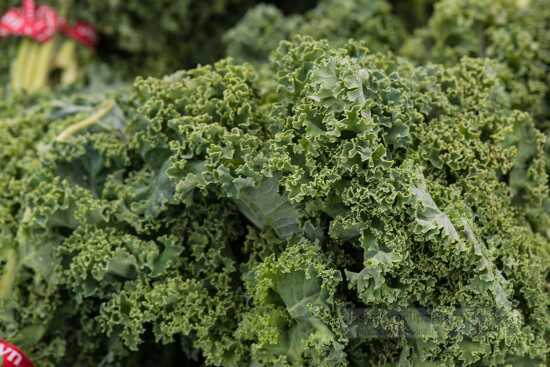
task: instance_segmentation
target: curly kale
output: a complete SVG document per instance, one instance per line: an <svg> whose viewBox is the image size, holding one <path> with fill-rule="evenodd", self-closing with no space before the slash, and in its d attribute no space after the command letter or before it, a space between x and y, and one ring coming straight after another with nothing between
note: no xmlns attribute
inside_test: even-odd
<svg viewBox="0 0 550 367"><path fill-rule="evenodd" d="M2 199L2 224L0 296L0 333L29 351L38 365L119 366L155 365L260 366L502 366L545 366L549 359L550 247L547 220L539 205L549 199L544 138L528 114L513 109L493 61L465 58L452 66L418 66L391 55L370 53L354 42L334 50L328 42L299 37L281 44L263 70L228 59L160 79L139 77L130 93L121 92L115 101L72 103L58 111L50 106L47 125L18 123L11 129L1 129L0 157L14 157L8 169L1 168L0 185L18 185ZM28 149L8 143L21 133L28 137Z"/></svg>
<svg viewBox="0 0 550 367"><path fill-rule="evenodd" d="M227 55L239 60L253 62L265 62L281 40L289 39L295 34L309 35L317 39L327 39L335 46L343 45L351 38L364 41L369 48L374 51L397 51L404 41L406 33L402 21L392 13L391 5L385 0L320 0L316 7L301 15L295 15L285 16L279 9L272 5L259 5L249 11L237 25L226 33L224 38L227 45Z"/></svg>
<svg viewBox="0 0 550 367"><path fill-rule="evenodd" d="M499 0L495 1L485 0L441 0L435 4L434 13L426 26L417 30L415 36L408 40L403 49L403 54L420 62L428 61L451 64L459 61L462 56L491 58L501 62L505 67L500 73L506 87L509 92L513 107L530 112L538 121L538 125L544 129L548 129L549 111L548 101L550 80L548 70L550 66L550 2L546 0Z"/></svg>

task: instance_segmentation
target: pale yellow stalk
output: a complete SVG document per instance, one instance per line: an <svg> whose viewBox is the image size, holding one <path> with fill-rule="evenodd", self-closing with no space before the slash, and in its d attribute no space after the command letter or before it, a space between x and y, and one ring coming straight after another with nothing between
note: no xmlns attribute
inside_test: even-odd
<svg viewBox="0 0 550 367"><path fill-rule="evenodd" d="M66 128L56 139L58 141L67 141L71 137L78 132L91 126L97 122L106 115L112 110L115 104L114 100L109 100L102 104L101 108L95 112L95 113L84 120L81 121Z"/></svg>

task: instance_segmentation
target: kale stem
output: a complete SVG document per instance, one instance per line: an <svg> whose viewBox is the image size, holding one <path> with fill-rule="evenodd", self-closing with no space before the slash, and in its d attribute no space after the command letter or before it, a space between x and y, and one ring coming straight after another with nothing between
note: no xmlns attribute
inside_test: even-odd
<svg viewBox="0 0 550 367"><path fill-rule="evenodd" d="M112 110L115 104L114 100L107 100L102 106L99 110L89 117L81 121L66 128L56 139L56 141L66 141L75 134L80 131L89 127L97 122Z"/></svg>
<svg viewBox="0 0 550 367"><path fill-rule="evenodd" d="M16 58L13 63L11 69L11 86L13 90L21 90L23 87L27 64L29 61L29 55L31 44L29 40L23 39L20 44L18 48L18 52Z"/></svg>
<svg viewBox="0 0 550 367"><path fill-rule="evenodd" d="M10 296L13 283L15 279L17 267L17 260L16 251L13 249L8 249L6 257L6 264L4 274L0 278L0 300L5 300Z"/></svg>
<svg viewBox="0 0 550 367"><path fill-rule="evenodd" d="M55 38L43 44L39 44L37 51L36 58L33 62L36 64L34 71L34 75L28 87L29 92L34 92L48 89L49 85L48 84L49 74L51 69L53 57L55 50L56 40Z"/></svg>
<svg viewBox="0 0 550 367"><path fill-rule="evenodd" d="M24 81L22 87L23 90L28 93L33 93L33 86L38 76L37 74L39 66L41 53L41 44L36 41L29 39L30 45L30 50L27 56L25 72L23 76Z"/></svg>

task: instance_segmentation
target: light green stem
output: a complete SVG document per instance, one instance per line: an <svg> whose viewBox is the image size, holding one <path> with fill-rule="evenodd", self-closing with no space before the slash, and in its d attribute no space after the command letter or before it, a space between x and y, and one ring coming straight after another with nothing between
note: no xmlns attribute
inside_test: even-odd
<svg viewBox="0 0 550 367"><path fill-rule="evenodd" d="M75 134L80 131L89 127L97 122L112 110L115 104L114 100L109 100L102 104L100 109L95 112L95 113L84 120L81 121L66 128L56 139L56 141L66 141Z"/></svg>
<svg viewBox="0 0 550 367"><path fill-rule="evenodd" d="M17 257L15 249L8 249L6 252L6 264L5 269L0 279L0 300L4 300L8 298L11 294L12 287L15 280L17 267Z"/></svg>
<svg viewBox="0 0 550 367"><path fill-rule="evenodd" d="M31 41L27 39L23 39L19 47L17 56L12 65L11 72L11 86L13 90L17 91L23 89L24 81L27 65L26 65L29 60L30 49L32 45Z"/></svg>
<svg viewBox="0 0 550 367"><path fill-rule="evenodd" d="M35 64L34 73L33 77L28 86L28 90L30 93L42 90L47 90L49 87L49 77L56 46L57 40L53 39L45 43L38 45L36 59L32 62Z"/></svg>
<svg viewBox="0 0 550 367"><path fill-rule="evenodd" d="M31 44L30 46L30 50L27 56L27 60L25 62L26 67L25 68L24 73L22 77L23 82L22 89L28 92L30 91L30 88L36 76L36 72L37 60L40 46L36 41L28 40Z"/></svg>
<svg viewBox="0 0 550 367"><path fill-rule="evenodd" d="M76 48L77 44L72 40L64 40L57 54L53 65L63 70L60 83L63 85L68 85L73 83L77 80L79 71L76 52Z"/></svg>

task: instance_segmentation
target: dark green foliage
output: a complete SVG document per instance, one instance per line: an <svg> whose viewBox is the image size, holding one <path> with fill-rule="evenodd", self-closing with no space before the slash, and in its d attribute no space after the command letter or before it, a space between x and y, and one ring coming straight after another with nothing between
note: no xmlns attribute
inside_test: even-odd
<svg viewBox="0 0 550 367"><path fill-rule="evenodd" d="M400 17L410 30L417 28L426 24L432 15L434 6L439 0L389 0L393 7L395 13Z"/></svg>
<svg viewBox="0 0 550 367"><path fill-rule="evenodd" d="M423 63L427 61L451 64L456 63L464 56L493 58L506 66L500 72L500 76L510 94L512 105L516 108L531 112L538 121L539 128L548 129L549 107L548 101L550 80L550 2L546 0L499 0L495 1L461 0L443 0L436 3L434 14L425 28L419 29L414 37L409 40L403 49L403 54Z"/></svg>
<svg viewBox="0 0 550 367"><path fill-rule="evenodd" d="M0 157L8 157L10 168L1 170L0 187L17 184L18 195L2 196L0 257L3 261L0 282L0 334L26 348L39 366L169 366L180 363L227 366L545 366L549 359L550 294L547 282L550 260L547 207L548 193L544 139L527 113L513 110L494 61L465 58L453 66L417 66L389 55L370 53L354 42L335 50L326 42L301 37L281 44L262 72L230 60L174 74L163 79L138 78L131 93L120 92L113 108L93 125L57 142L60 131L102 107L95 99L60 104L45 100L30 126L23 121L0 131L2 142L26 135L26 144L0 144ZM2 125L21 115L26 105L11 101ZM152 352L163 356L154 361Z"/></svg>
<svg viewBox="0 0 550 367"><path fill-rule="evenodd" d="M321 0L316 7L301 15L284 16L280 10L273 6L259 5L248 12L240 22L225 35L228 55L240 60L255 62L267 61L270 52L274 50L280 40L288 39L295 34L309 35L317 39L327 39L335 46L340 46L344 44L351 38L363 41L372 51L382 51L397 50L405 40L405 30L401 20L392 14L391 7L386 0Z"/></svg>
<svg viewBox="0 0 550 367"><path fill-rule="evenodd" d="M11 40L0 40L0 44L2 55L0 59L0 97L3 97L7 90L7 86L9 85L10 68L16 56L17 52L17 48L16 46L17 42L16 38Z"/></svg>

